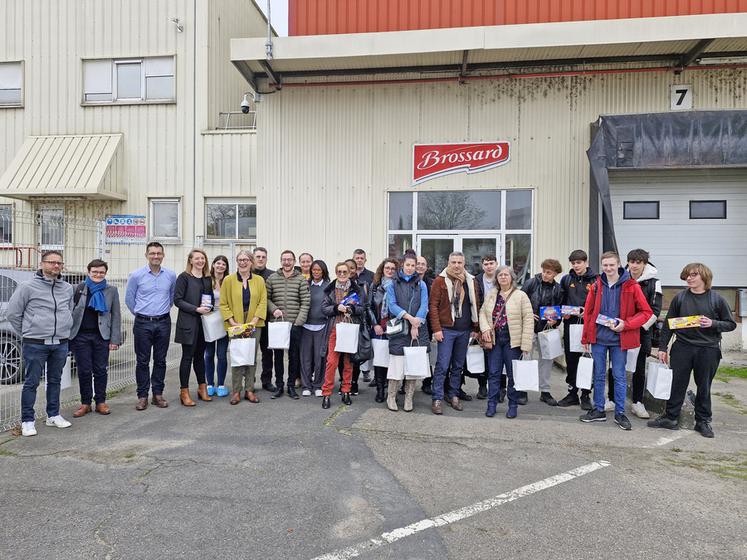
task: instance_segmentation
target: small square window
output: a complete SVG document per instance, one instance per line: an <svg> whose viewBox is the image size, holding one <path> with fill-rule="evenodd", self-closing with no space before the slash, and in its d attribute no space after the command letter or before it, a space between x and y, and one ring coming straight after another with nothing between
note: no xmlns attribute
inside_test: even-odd
<svg viewBox="0 0 747 560"><path fill-rule="evenodd" d="M256 203L243 200L209 200L206 204L206 223L205 227L207 240L256 240L257 233L256 224Z"/></svg>
<svg viewBox="0 0 747 560"><path fill-rule="evenodd" d="M22 62L2 62L0 65L0 107L21 107L23 104L23 66Z"/></svg>
<svg viewBox="0 0 747 560"><path fill-rule="evenodd" d="M169 240L179 240L181 236L180 211L180 203L179 199L150 199L150 238L154 239Z"/></svg>
<svg viewBox="0 0 747 560"><path fill-rule="evenodd" d="M660 201L625 201L623 204L623 219L629 220L644 219L650 219L655 220L660 218Z"/></svg>
<svg viewBox="0 0 747 560"><path fill-rule="evenodd" d="M690 219L727 219L727 200L710 200L708 201L689 201L689 214Z"/></svg>

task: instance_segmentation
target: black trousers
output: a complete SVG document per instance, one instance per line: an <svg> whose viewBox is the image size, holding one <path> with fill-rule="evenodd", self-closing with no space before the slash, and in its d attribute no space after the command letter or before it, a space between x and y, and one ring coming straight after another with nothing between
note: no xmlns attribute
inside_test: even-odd
<svg viewBox="0 0 747 560"><path fill-rule="evenodd" d="M700 347L678 340L672 346L670 357L670 366L673 371L673 379L670 397L666 405L666 417L672 420L678 420L692 371L697 388L695 403L695 421L711 421L712 415L710 389L722 356L719 347Z"/></svg>
<svg viewBox="0 0 747 560"><path fill-rule="evenodd" d="M263 386L270 384L272 380L273 364L273 350L268 349L268 328L262 328L260 335L259 345L261 352L262 371L261 372L261 382Z"/></svg>
<svg viewBox="0 0 747 560"><path fill-rule="evenodd" d="M290 343L288 351L288 355L289 369L287 387L295 387L295 382L300 376L300 358L301 340L303 327L293 325L291 329ZM284 366L284 356L285 350L279 349L270 350L274 355L275 383L279 389L284 386L285 367Z"/></svg>
<svg viewBox="0 0 747 560"><path fill-rule="evenodd" d="M201 320L198 325L197 337L193 345L182 344L182 355L179 369L180 381L180 385L182 389L189 387L189 380L192 367L194 368L198 384L202 384L206 383L205 374L205 360L204 358L206 346Z"/></svg>
<svg viewBox="0 0 747 560"><path fill-rule="evenodd" d="M94 390L96 405L106 402L106 394L108 374L109 341L103 339L98 332L80 332L70 342L70 347L76 360L80 389L81 403L90 405L94 397Z"/></svg>

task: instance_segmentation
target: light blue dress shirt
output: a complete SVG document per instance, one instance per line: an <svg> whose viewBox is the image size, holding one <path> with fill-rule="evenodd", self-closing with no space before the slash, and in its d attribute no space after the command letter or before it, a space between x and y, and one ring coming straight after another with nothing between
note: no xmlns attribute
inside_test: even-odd
<svg viewBox="0 0 747 560"><path fill-rule="evenodd" d="M176 276L174 272L165 268L161 268L157 275L152 272L147 264L146 266L131 273L128 279L125 302L129 310L135 315L156 316L161 316L169 313L173 304Z"/></svg>

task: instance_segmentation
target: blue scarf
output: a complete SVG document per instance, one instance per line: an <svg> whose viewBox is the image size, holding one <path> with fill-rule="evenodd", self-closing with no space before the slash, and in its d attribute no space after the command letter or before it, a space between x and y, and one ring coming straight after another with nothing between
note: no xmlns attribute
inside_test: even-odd
<svg viewBox="0 0 747 560"><path fill-rule="evenodd" d="M100 313L104 313L108 312L103 292L107 286L106 280L96 283L92 281L88 276L85 280L90 296L87 306L92 308Z"/></svg>

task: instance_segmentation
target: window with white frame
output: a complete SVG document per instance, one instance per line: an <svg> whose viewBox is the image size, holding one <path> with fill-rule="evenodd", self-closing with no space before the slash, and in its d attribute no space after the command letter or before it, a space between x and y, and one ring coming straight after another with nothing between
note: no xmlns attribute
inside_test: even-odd
<svg viewBox="0 0 747 560"><path fill-rule="evenodd" d="M150 216L150 239L155 239L169 241L181 241L181 206L180 199L176 198L149 198Z"/></svg>
<svg viewBox="0 0 747 560"><path fill-rule="evenodd" d="M121 59L100 59L83 61L83 104L118 103L161 102L175 102L175 56Z"/></svg>
<svg viewBox="0 0 747 560"><path fill-rule="evenodd" d="M0 62L0 107L21 107L23 104L23 62Z"/></svg>
<svg viewBox="0 0 747 560"><path fill-rule="evenodd" d="M249 199L207 199L205 206L205 240L232 240L255 241L257 236L256 219L256 201Z"/></svg>
<svg viewBox="0 0 747 560"><path fill-rule="evenodd" d="M9 204L0 205L0 244L8 244L12 243L13 237L13 207Z"/></svg>

